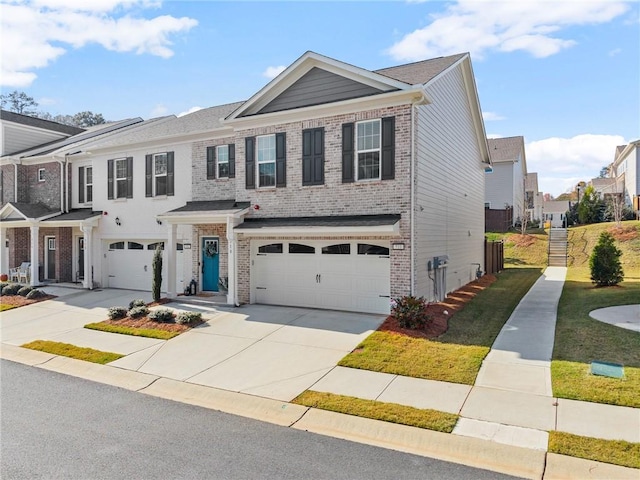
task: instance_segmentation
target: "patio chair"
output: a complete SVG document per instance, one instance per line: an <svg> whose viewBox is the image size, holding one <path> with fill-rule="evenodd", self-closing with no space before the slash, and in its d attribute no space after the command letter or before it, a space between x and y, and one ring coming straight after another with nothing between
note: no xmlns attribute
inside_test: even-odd
<svg viewBox="0 0 640 480"><path fill-rule="evenodd" d="M18 283L29 283L30 275L30 262L23 262L20 266L10 270L10 276L11 280L15 279Z"/></svg>

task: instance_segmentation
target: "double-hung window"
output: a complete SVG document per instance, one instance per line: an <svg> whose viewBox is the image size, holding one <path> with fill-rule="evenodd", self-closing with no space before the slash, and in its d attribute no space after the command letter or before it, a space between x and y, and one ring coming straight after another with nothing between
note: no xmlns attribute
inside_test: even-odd
<svg viewBox="0 0 640 480"><path fill-rule="evenodd" d="M86 202L88 203L92 202L92 167L86 167L86 181L85 185L86 189Z"/></svg>
<svg viewBox="0 0 640 480"><path fill-rule="evenodd" d="M92 193L93 189L92 174L92 167L88 166L86 167L80 166L78 170L78 178L79 182L78 187L78 197L79 203L83 204L92 202Z"/></svg>
<svg viewBox="0 0 640 480"><path fill-rule="evenodd" d="M229 178L229 145L221 145L216 147L216 152L218 172L218 178Z"/></svg>
<svg viewBox="0 0 640 480"><path fill-rule="evenodd" d="M381 124L379 119L356 123L356 142L357 180L363 180L380 179L381 137Z"/></svg>
<svg viewBox="0 0 640 480"><path fill-rule="evenodd" d="M156 196L162 196L167 194L167 156L166 152L161 154L154 154L154 171L155 193Z"/></svg>
<svg viewBox="0 0 640 480"><path fill-rule="evenodd" d="M258 187L276 187L276 137L273 133L272 135L259 136L256 138L257 142L257 149Z"/></svg>
<svg viewBox="0 0 640 480"><path fill-rule="evenodd" d="M174 152L161 152L163 153L149 154L145 156L145 196L148 197L160 196L161 197L174 195Z"/></svg>
<svg viewBox="0 0 640 480"><path fill-rule="evenodd" d="M116 198L127 198L127 159L124 158L115 160L115 176L116 194Z"/></svg>

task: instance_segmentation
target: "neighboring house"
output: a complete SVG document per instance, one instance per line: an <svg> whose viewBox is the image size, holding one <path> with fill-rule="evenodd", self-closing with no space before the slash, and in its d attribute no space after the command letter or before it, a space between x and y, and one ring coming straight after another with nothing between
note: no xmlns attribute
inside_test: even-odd
<svg viewBox="0 0 640 480"><path fill-rule="evenodd" d="M4 110L0 110L0 156L10 155L14 153L45 144L64 139L83 132L82 128L75 127L12 112Z"/></svg>
<svg viewBox="0 0 640 480"><path fill-rule="evenodd" d="M0 272L7 273L9 269L25 262L31 262L30 280L34 286L45 280L64 282L86 280L85 272L91 271L91 263L85 263L84 244L92 240L91 229L99 223L100 213L92 211L89 204L80 206L72 205L71 196L72 165L74 156L88 142L100 136L106 136L139 123L143 120L138 118L91 127L76 134L41 146L3 156L0 160L0 230L2 241L0 251ZM91 170L87 170L85 180L91 189ZM85 282L85 286L90 287L91 283Z"/></svg>
<svg viewBox="0 0 640 480"><path fill-rule="evenodd" d="M527 174L527 169L524 140L522 136L487 139L492 164L492 168L487 171L485 182L485 207L494 210L513 209L513 224L515 224L524 213L534 209L526 203L525 194L525 181Z"/></svg>
<svg viewBox="0 0 640 480"><path fill-rule="evenodd" d="M544 221L549 224L550 227L566 227L566 217L570 207L570 201L553 201L545 201L543 204L543 209Z"/></svg>
<svg viewBox="0 0 640 480"><path fill-rule="evenodd" d="M538 221L542 220L543 212L542 214L543 206L543 193L539 191L538 182L538 174L534 172L530 173L527 173L525 177L525 200L528 218L531 221Z"/></svg>
<svg viewBox="0 0 640 480"><path fill-rule="evenodd" d="M604 178L594 178L589 181L587 185L592 186L600 199L604 200L612 196L622 197L624 189L624 182L623 178L616 178L606 177Z"/></svg>
<svg viewBox="0 0 640 480"><path fill-rule="evenodd" d="M193 278L198 284L198 291L224 293L229 304L262 303L381 313L389 313L391 298L411 294L434 300L474 279L478 268L484 269L484 171L490 160L469 54L462 54L374 71L362 69L309 51L246 102L209 108L178 118L170 118L93 140L74 150L70 160L71 210L100 212L84 241L91 252L84 255L93 272L93 286L149 289L151 284L151 255L156 244L164 246L166 275L163 289L170 298L181 292ZM92 168L91 203L87 204L87 168ZM31 250L31 261L42 252Z"/></svg>
<svg viewBox="0 0 640 480"><path fill-rule="evenodd" d="M617 179L617 184L618 192L623 194L626 205L633 209L639 219L640 217L640 140L637 140L625 146L621 146L616 149L616 155L611 170L611 176Z"/></svg>

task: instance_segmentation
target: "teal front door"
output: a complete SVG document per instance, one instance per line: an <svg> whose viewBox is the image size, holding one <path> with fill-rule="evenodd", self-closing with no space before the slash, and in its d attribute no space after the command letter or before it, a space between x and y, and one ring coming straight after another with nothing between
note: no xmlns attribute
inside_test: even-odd
<svg viewBox="0 0 640 480"><path fill-rule="evenodd" d="M203 237L202 242L202 291L218 291L219 273L219 239L216 237Z"/></svg>

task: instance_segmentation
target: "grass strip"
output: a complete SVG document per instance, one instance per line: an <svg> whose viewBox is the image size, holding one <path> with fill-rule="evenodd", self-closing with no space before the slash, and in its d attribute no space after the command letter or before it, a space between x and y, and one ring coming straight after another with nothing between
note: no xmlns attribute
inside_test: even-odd
<svg viewBox="0 0 640 480"><path fill-rule="evenodd" d="M84 347L80 347L70 344L65 343L41 340L38 340L22 345L22 347L53 354L91 362L101 364L106 364L123 357L124 355L110 352L106 352Z"/></svg>
<svg viewBox="0 0 640 480"><path fill-rule="evenodd" d="M0 312L12 309L16 307L15 305L5 304L0 303Z"/></svg>
<svg viewBox="0 0 640 480"><path fill-rule="evenodd" d="M625 377L620 379L594 375L590 373L590 365L584 363L554 360L551 365L551 372L554 397L631 407L640 408L640 368L624 366Z"/></svg>
<svg viewBox="0 0 640 480"><path fill-rule="evenodd" d="M640 443L634 443L621 440L607 440L581 436L563 432L551 431L549 434L549 452L628 467L637 469L640 468Z"/></svg>
<svg viewBox="0 0 640 480"><path fill-rule="evenodd" d="M426 409L422 409L391 403L368 400L347 396L307 390L291 401L298 404L320 409L378 420L422 428L447 433L451 433L456 424L458 416L454 414Z"/></svg>
<svg viewBox="0 0 640 480"><path fill-rule="evenodd" d="M176 332L152 329L147 329L114 325L100 322L98 323L91 323L84 326L84 328L106 332L152 338L157 339L168 340L179 335L182 332Z"/></svg>
<svg viewBox="0 0 640 480"><path fill-rule="evenodd" d="M483 361L499 332L519 302L539 277L541 273L540 268L519 268L506 270L498 275L498 280L481 292L459 311L450 318L448 331L436 340L409 337L395 333L376 331L361 343L358 347L339 362L341 366L434 380L473 385Z"/></svg>

